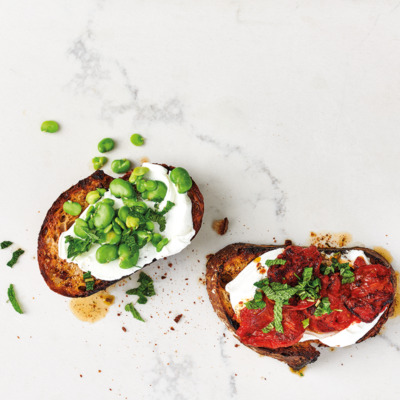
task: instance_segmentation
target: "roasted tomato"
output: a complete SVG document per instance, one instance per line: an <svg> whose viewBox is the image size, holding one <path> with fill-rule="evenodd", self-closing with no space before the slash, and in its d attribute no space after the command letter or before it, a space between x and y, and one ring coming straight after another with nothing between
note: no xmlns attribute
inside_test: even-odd
<svg viewBox="0 0 400 400"><path fill-rule="evenodd" d="M316 247L312 246L308 248L304 248L297 246L288 246L283 253L278 256L278 259L285 259L286 263L283 265L274 265L268 268L268 277L271 281L276 282L286 283L292 286L298 283L298 279L296 275L300 277L302 274L305 267L313 267L313 269L319 268L322 258Z"/></svg>
<svg viewBox="0 0 400 400"><path fill-rule="evenodd" d="M390 279L391 273L389 269L379 264L375 264L366 265L357 259L355 263L355 281L349 285L350 293L344 303L348 310L364 322L372 322L384 308L388 303L392 302L394 295L394 287Z"/></svg>
<svg viewBox="0 0 400 400"><path fill-rule="evenodd" d="M328 297L330 302L330 307L333 312L319 316L314 316L315 306L304 311L309 319L309 323L308 330L319 333L324 333L338 331L345 329L353 322L358 321L354 315L348 311L343 302L343 293L347 290L346 285L341 285L341 280L338 273L335 274L321 277L321 297Z"/></svg>
<svg viewBox="0 0 400 400"><path fill-rule="evenodd" d="M263 333L262 329L266 327L273 319L273 313L274 303L266 299L266 307L261 310L253 310L245 308L241 310L240 315L241 322L239 328L236 333L244 344L258 347L277 348L290 346L298 342L301 338L304 332L302 321L304 318L302 311L294 311L283 308L283 322L282 322L284 333L276 332L274 329L268 333Z"/></svg>

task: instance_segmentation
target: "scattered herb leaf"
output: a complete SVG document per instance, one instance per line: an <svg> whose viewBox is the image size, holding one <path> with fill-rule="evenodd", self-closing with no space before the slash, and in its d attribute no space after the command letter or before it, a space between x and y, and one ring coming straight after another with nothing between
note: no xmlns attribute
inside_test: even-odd
<svg viewBox="0 0 400 400"><path fill-rule="evenodd" d="M10 302L17 313L18 312L19 314L23 314L23 312L16 298L16 297L13 284L10 284L9 288L8 289L8 298Z"/></svg>
<svg viewBox="0 0 400 400"><path fill-rule="evenodd" d="M7 266L11 267L12 268L17 262L19 258L24 252L24 250L20 249L17 250L13 252L11 260L7 262Z"/></svg>
<svg viewBox="0 0 400 400"><path fill-rule="evenodd" d="M4 241L0 243L1 250L2 249L4 249L12 245L14 243L10 241Z"/></svg>
<svg viewBox="0 0 400 400"><path fill-rule="evenodd" d="M140 321L145 322L139 313L135 308L132 303L130 303L126 305L125 308L126 311L131 312L134 318Z"/></svg>

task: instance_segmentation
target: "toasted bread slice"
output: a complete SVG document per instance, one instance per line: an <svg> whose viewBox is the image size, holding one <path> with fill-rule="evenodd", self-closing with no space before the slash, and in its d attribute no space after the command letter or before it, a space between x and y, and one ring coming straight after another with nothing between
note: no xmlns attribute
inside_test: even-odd
<svg viewBox="0 0 400 400"><path fill-rule="evenodd" d="M225 286L237 276L252 260L266 252L277 248L281 248L286 246L264 245L260 245L241 243L235 243L227 246L210 257L207 264L206 284L209 297L215 311L219 317L233 334L239 339L235 333L239 326L234 319L234 311L231 305L229 295L225 290ZM303 342L287 347L274 349L246 346L262 355L265 355L286 363L295 370L299 370L308 364L316 361L320 354L314 346L319 346L328 347L318 340ZM354 247L350 248L319 248L318 250L329 254L330 253L342 252L354 249L363 251L371 260L372 263L380 264L390 269L391 273L391 281L396 288L396 279L394 270L385 258L371 249L360 247ZM384 324L393 311L394 303L392 301L375 326L356 343L359 343L378 334Z"/></svg>
<svg viewBox="0 0 400 400"><path fill-rule="evenodd" d="M95 279L94 291L86 291L86 286L83 277L82 270L74 263L59 258L58 253L58 241L61 233L69 229L74 222L78 217L71 216L63 211L63 205L65 201L70 200L80 203L84 210L88 205L85 199L88 192L100 188L108 189L109 185L114 178L105 174L102 170L95 172L88 177L82 180L60 195L49 210L46 216L40 231L38 241L38 261L41 273L48 286L54 291L62 295L70 297L84 297L92 295L98 291L103 290L118 281L107 281ZM192 188L188 191L188 195L192 203L192 211L193 227L196 233L192 239L196 236L201 227L204 210L204 204L203 197L197 185L193 182ZM121 178L127 180L131 173L130 171ZM175 168L162 164L162 166L170 170Z"/></svg>

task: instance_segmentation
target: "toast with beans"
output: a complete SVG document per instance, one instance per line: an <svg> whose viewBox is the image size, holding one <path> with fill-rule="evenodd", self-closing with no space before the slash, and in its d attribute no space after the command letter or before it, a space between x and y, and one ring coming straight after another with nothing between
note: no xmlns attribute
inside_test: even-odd
<svg viewBox="0 0 400 400"><path fill-rule="evenodd" d="M94 276L94 286L93 290L87 290L82 271L75 263L60 258L58 252L58 242L61 234L70 228L78 217L66 213L63 209L63 204L69 200L80 204L83 210L89 206L86 199L88 193L97 189L108 189L110 184L114 178L105 174L102 170L98 170L88 177L80 181L59 196L47 213L40 231L38 241L38 261L41 274L50 289L62 295L69 297L86 297L105 289L119 280L107 281L98 279ZM191 240L195 237L201 228L204 209L204 202L203 197L194 180L192 186L187 194L192 204L191 214L195 233ZM130 178L131 172L127 172L122 178L126 181ZM165 165L161 165L169 171L171 171L175 168ZM127 270L127 277L134 271Z"/></svg>

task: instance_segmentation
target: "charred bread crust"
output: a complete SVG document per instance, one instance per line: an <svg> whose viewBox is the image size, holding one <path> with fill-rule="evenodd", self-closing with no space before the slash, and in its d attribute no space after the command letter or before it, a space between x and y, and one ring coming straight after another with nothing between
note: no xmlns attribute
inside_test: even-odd
<svg viewBox="0 0 400 400"><path fill-rule="evenodd" d="M87 208L86 194L90 191L100 188L108 189L111 182L114 178L99 170L88 177L82 180L60 195L48 211L41 228L38 239L38 260L40 271L45 281L51 290L68 297L86 297L106 288L119 280L106 281L95 278L94 290L90 291L86 291L86 286L83 277L82 270L74 263L59 258L58 253L58 241L61 233L69 229L74 222L78 217L71 216L63 211L63 205L65 201L70 200L80 203L83 209ZM193 227L196 232L192 239L196 236L201 227L204 210L204 204L203 197L196 183L193 180L193 187L189 190L188 195L192 202L192 211ZM132 172L127 172L121 179L127 180ZM173 167L161 164L170 171Z"/></svg>
<svg viewBox="0 0 400 400"><path fill-rule="evenodd" d="M244 243L236 243L227 246L210 257L207 263L206 282L208 294L213 307L216 313L221 320L234 335L238 339L240 340L236 334L238 327L238 323L233 319L234 313L230 302L228 293L225 290L226 284L233 280L252 260L266 252L271 250L286 247L282 245L259 245ZM286 363L295 370L299 370L307 365L316 361L320 354L313 346L324 347L328 347L318 340L313 340L305 342L299 343L289 347L275 349L261 348L250 346L246 346L262 355L265 355ZM390 269L391 273L391 281L396 289L396 278L394 270L386 259L376 252L370 249L361 247L353 247L349 248L318 248L318 250L327 253L343 252L350 250L362 250L370 258L372 263L378 263ZM382 327L393 312L394 304L393 299L388 307L375 326L356 343L359 343L378 334Z"/></svg>

